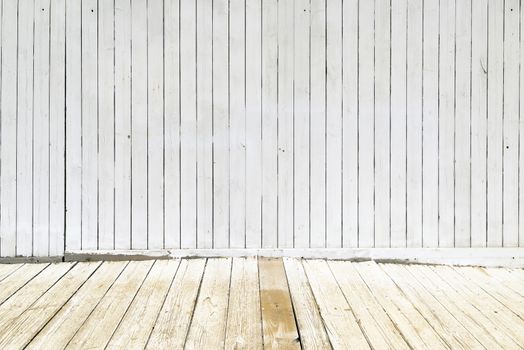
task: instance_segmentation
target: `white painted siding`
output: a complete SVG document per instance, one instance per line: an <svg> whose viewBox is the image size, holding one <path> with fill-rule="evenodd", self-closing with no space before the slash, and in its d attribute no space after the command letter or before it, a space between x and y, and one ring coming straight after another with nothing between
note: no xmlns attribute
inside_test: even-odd
<svg viewBox="0 0 524 350"><path fill-rule="evenodd" d="M524 245L523 174L520 169L524 156L520 119L524 92L522 5L520 0L230 0L1 0L1 41L0 256L56 256L66 250L193 248L515 247Z"/></svg>

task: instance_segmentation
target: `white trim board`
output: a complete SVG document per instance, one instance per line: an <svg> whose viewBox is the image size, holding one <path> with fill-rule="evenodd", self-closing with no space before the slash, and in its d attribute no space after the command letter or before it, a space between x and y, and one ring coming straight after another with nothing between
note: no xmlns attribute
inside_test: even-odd
<svg viewBox="0 0 524 350"><path fill-rule="evenodd" d="M65 261L122 260L159 259L198 257L240 257L253 256L276 257L291 257L350 260L373 260L379 262L387 262L437 264L467 265L492 267L499 266L518 268L524 268L524 248L357 248L353 249L184 249L162 250L117 250L109 251L105 250L91 251L66 251L65 256Z"/></svg>

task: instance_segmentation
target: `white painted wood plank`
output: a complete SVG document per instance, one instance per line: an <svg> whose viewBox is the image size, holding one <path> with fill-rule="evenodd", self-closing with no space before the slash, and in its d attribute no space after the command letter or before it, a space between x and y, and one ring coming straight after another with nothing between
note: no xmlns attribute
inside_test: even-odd
<svg viewBox="0 0 524 350"><path fill-rule="evenodd" d="M50 118L50 38L50 0L36 0L34 4L34 48L33 67L34 71L33 100L34 115L33 120L34 129L33 150L34 157L32 178L33 184L33 201L32 205L33 215L33 254L37 256L49 256L50 234L49 228L50 210L50 135L51 131Z"/></svg>
<svg viewBox="0 0 524 350"><path fill-rule="evenodd" d="M258 264L256 256L250 258L234 258L232 262L231 277L229 292L229 298L225 342L225 349L239 348L244 349L263 349L262 327L258 271Z"/></svg>
<svg viewBox="0 0 524 350"><path fill-rule="evenodd" d="M520 62L519 58L520 50L520 2L515 0L506 0L504 4L504 33L503 82L504 86L503 91L503 152L502 156L503 186L503 231L502 246L507 247L516 247L519 243L519 174L519 119L520 107L519 84Z"/></svg>
<svg viewBox="0 0 524 350"><path fill-rule="evenodd" d="M81 40L82 36L81 25L82 8L80 0L71 0L66 7L66 56L66 91L65 101L66 119L66 131L67 137L65 142L66 152L66 211L65 230L67 234L65 247L69 250L81 248L82 170L82 112L81 108L82 94L81 82L82 64Z"/></svg>
<svg viewBox="0 0 524 350"><path fill-rule="evenodd" d="M469 247L471 242L471 193L471 155L473 151L471 145L471 134L472 106L471 102L472 88L472 0L456 1L456 39L455 46L456 50L455 103L455 174L455 232L454 247Z"/></svg>
<svg viewBox="0 0 524 350"><path fill-rule="evenodd" d="M98 2L93 0L82 1L81 15L82 27L81 80L81 138L82 180L81 209L82 213L81 220L81 243L82 249L97 249L99 241L98 230L98 168L97 164L98 146L98 123L99 119L98 110L98 35Z"/></svg>
<svg viewBox="0 0 524 350"><path fill-rule="evenodd" d="M131 243L131 128L131 10L131 2L127 0L115 0L114 27L114 44L115 64L114 71L115 77L114 96L115 146L114 172L115 179L114 198L115 202L114 215L114 223L115 227L114 236L115 249L131 249Z"/></svg>
<svg viewBox="0 0 524 350"><path fill-rule="evenodd" d="M163 50L164 44L164 28L163 23L164 17L163 0L147 0L147 7L147 65L147 128L147 167L148 237L148 249L164 248L164 108L163 104L164 94Z"/></svg>
<svg viewBox="0 0 524 350"><path fill-rule="evenodd" d="M131 155L132 161L131 182L131 249L147 249L147 214L147 123L147 0L132 0L131 5L131 88L131 119Z"/></svg>
<svg viewBox="0 0 524 350"><path fill-rule="evenodd" d="M358 72L358 0L352 0L350 1L343 1L342 5L343 17L343 50L342 54L343 68L343 89L342 104L343 108L342 133L342 141L343 145L342 156L342 207L343 223L342 244L344 248L353 247L358 247L358 80L356 79ZM316 217L319 213L315 213L312 218Z"/></svg>
<svg viewBox="0 0 524 350"><path fill-rule="evenodd" d="M416 0L408 0L407 19L407 110L407 191L406 195L407 203L407 211L406 215L407 221L407 247L422 247L422 62L423 58L422 39L422 20L423 16L422 9L422 4Z"/></svg>
<svg viewBox="0 0 524 350"><path fill-rule="evenodd" d="M115 282L101 300L93 311L74 335L67 345L67 349L105 348L129 306L149 272L154 262L155 261L132 261L127 266Z"/></svg>
<svg viewBox="0 0 524 350"><path fill-rule="evenodd" d="M50 11L50 71L49 84L51 93L49 97L50 118L49 122L50 138L50 148L49 183L50 188L49 209L49 256L63 256L65 243L65 191L66 185L65 176L65 107L65 65L66 53L65 49L66 33L65 29L66 21L66 5L65 0L51 0Z"/></svg>
<svg viewBox="0 0 524 350"><path fill-rule="evenodd" d="M475 5L472 9L471 70L471 164L471 192L475 199L471 201L471 247L485 247L487 242L487 200L486 196L487 190L487 80L487 44L488 26L487 22L488 14L488 0L474 1Z"/></svg>
<svg viewBox="0 0 524 350"><path fill-rule="evenodd" d="M67 302L54 316L36 336L27 347L29 349L41 349L47 344L53 344L54 349L64 349L68 343L89 316L104 295L129 262L104 262L98 269L89 279Z"/></svg>
<svg viewBox="0 0 524 350"><path fill-rule="evenodd" d="M162 347L175 348L183 348L201 283L203 273L205 266L206 259L184 259L181 262L174 280L161 310L154 328L146 346L147 349L157 349Z"/></svg>
<svg viewBox="0 0 524 350"><path fill-rule="evenodd" d="M47 291L32 305L0 332L0 342L3 348L25 348L28 344L40 331L55 314L84 283L100 265L100 262L92 262L88 263L79 263Z"/></svg>
<svg viewBox="0 0 524 350"><path fill-rule="evenodd" d="M0 240L1 256L14 256L16 252L16 158L17 100L17 28L18 24L17 7L17 0L6 0L2 5L2 64L1 100L1 147L0 151L1 159L1 178L0 205L2 209L0 213Z"/></svg>
<svg viewBox="0 0 524 350"><path fill-rule="evenodd" d="M326 173L325 166L326 158L325 154L326 148L326 128L325 124L326 112L326 108L325 104L326 94L325 90L326 84L326 55L325 51L326 39L326 15L325 10L326 4L326 0L311 0L311 29L310 88L311 139L310 170L310 201L311 205L310 212L315 214L311 216L310 230L311 232L310 247L315 248L319 248L326 247Z"/></svg>
<svg viewBox="0 0 524 350"><path fill-rule="evenodd" d="M455 47L456 43L455 38L455 0L441 0L439 4L439 22L435 29L439 29L438 38L438 80L436 81L438 90L438 129L433 130L434 124L428 120L428 124L424 123L424 132L429 128L428 133L424 135L424 142L428 134L428 142L432 143L436 139L432 136L436 132L438 136L438 163L432 152L428 158L424 158L424 164L428 164L428 171L424 171L424 183L429 182L433 185L434 164L438 165L438 198L434 196L431 188L428 198L429 202L424 202L425 207L429 203L428 209L435 212L427 217L429 226L435 225L434 217L438 219L438 242L432 239L424 240L432 245L436 243L441 247L454 247L454 202L455 148L467 148L468 144L463 144L464 139L457 139L457 147L455 143L455 118L468 118L463 115L455 116ZM430 84L436 76L425 73L424 79ZM433 118L433 110L430 114L424 114L424 120ZM424 149L433 147L433 145L424 143ZM428 69L437 71L433 65L428 65ZM432 236L434 232L431 227L427 233ZM438 210L432 207L433 203L438 203ZM427 54L431 55L436 52L430 50ZM430 99L424 99L424 103L434 100ZM433 63L433 61L425 62L424 65ZM437 202L433 201L437 198Z"/></svg>
<svg viewBox="0 0 524 350"><path fill-rule="evenodd" d="M423 11L423 76L422 89L423 93L422 140L422 186L422 243L423 247L437 247L439 235L438 229L439 195L438 179L439 171L438 147L439 125L439 92L438 88L439 80L439 0L429 0L424 2Z"/></svg>
<svg viewBox="0 0 524 350"><path fill-rule="evenodd" d="M223 348L225 343L225 338L228 307L229 290L231 271L231 258L217 258L215 259L208 259L205 270L194 312L192 317L190 326L184 346L185 349L210 349Z"/></svg>
<svg viewBox="0 0 524 350"><path fill-rule="evenodd" d="M407 14L408 4L407 0L391 1L391 108L391 140L390 157L391 175L390 179L391 189L391 201L390 205L391 215L391 247L403 247L407 246L406 235L406 201L407 181L406 176L407 164L407 134L408 130L407 117L407 41L408 34L407 29Z"/></svg>
<svg viewBox="0 0 524 350"><path fill-rule="evenodd" d="M390 231L390 148L391 142L390 138L391 124L390 107L391 71L391 59L390 55L391 49L391 0L375 0L375 19L374 30L375 42L374 105L375 118L374 137L374 177L375 181L374 208L375 220L374 224L375 236L375 247L389 247L391 242Z"/></svg>
<svg viewBox="0 0 524 350"><path fill-rule="evenodd" d="M218 248L224 248L229 246L229 163L229 92L228 59L229 55L228 40L229 33L228 28L228 1L224 0L217 0L213 2L213 133L213 153L214 157L213 164L213 220L214 238L213 247Z"/></svg>
<svg viewBox="0 0 524 350"><path fill-rule="evenodd" d="M521 164L524 164L524 150L521 149L524 145L524 133L520 129L520 122L522 119L520 111L519 114L519 164L518 162L519 170L519 218L519 223L524 222L524 205L522 205L524 196L524 186L521 184L524 184L524 172L520 170ZM524 64L524 47L522 40L524 37L524 27L522 24L522 18L524 18L524 9L521 4L520 9L520 39L519 48L520 46L519 54L520 60L519 60L521 68ZM520 69L519 74L519 105L524 107L524 70ZM519 247L524 247L524 225L519 225L519 231L518 235Z"/></svg>
<svg viewBox="0 0 524 350"><path fill-rule="evenodd" d="M294 59L293 63L294 71L294 89L293 94L294 126L293 130L294 140L293 174L294 202L293 210L294 216L294 247L305 248L309 247L310 239L310 129L311 118L309 102L310 96L310 76L309 72L310 60L310 2L306 0L294 1Z"/></svg>
<svg viewBox="0 0 524 350"><path fill-rule="evenodd" d="M503 167L502 160L503 148L503 75L504 15L504 1L500 0L491 0L488 4L488 43L487 65L486 69L488 73L487 96L487 198L487 244L489 247L496 246L501 246L503 241L502 223L503 219L503 211L502 207L503 199L503 179L502 175Z"/></svg>
<svg viewBox="0 0 524 350"><path fill-rule="evenodd" d="M160 260L155 263L122 319L111 339L107 345L107 349L144 349L157 319L159 312L162 307L177 270L180 260Z"/></svg>
<svg viewBox="0 0 524 350"><path fill-rule="evenodd" d="M359 4L359 45L358 49L359 57L359 70L358 74L359 88L359 98L358 102L359 124L358 138L359 146L358 150L359 154L358 164L359 174L358 210L359 214L358 219L358 223L359 247L371 247L375 246L374 233L374 143L374 60L374 2L366 1Z"/></svg>
<svg viewBox="0 0 524 350"><path fill-rule="evenodd" d="M164 179L164 202L165 248L179 248L181 235L180 230L180 112L180 84L179 75L180 71L179 20L179 1L164 1L164 115L164 154L165 158Z"/></svg>
<svg viewBox="0 0 524 350"><path fill-rule="evenodd" d="M17 51L18 55L17 62L17 94L16 153L16 174L16 255L31 256L33 251L33 180L32 176L34 168L33 156L34 118L33 89L34 85L34 2L30 0L19 0L17 12L18 20L18 32L17 36L18 42Z"/></svg>
<svg viewBox="0 0 524 350"><path fill-rule="evenodd" d="M342 246L342 198L341 194L342 186L342 70L342 0L326 0L326 13L327 20L326 29L326 133L326 246L332 248Z"/></svg>
<svg viewBox="0 0 524 350"><path fill-rule="evenodd" d="M198 190L197 177L197 152L196 93L196 7L194 1L182 1L180 5L180 63L183 68L180 72L181 88L180 106L181 110L181 124L180 128L181 138L181 230L181 248L196 248L197 216L197 194Z"/></svg>
<svg viewBox="0 0 524 350"><path fill-rule="evenodd" d="M97 106L98 116L98 134L97 145L98 161L97 165L98 173L98 213L99 249L114 249L115 241L115 162L115 73L115 21L115 5L113 1L98 2L99 10L97 21L98 49L97 64L98 83L97 88L98 102Z"/></svg>
<svg viewBox="0 0 524 350"><path fill-rule="evenodd" d="M278 144L277 157L277 210L277 226L278 248L293 248L294 237L293 216L293 164L294 156L293 127L293 96L294 72L293 65L294 39L293 34L294 14L293 1L278 1L277 16L278 31L277 36L278 58L277 75L278 79L277 86L277 140Z"/></svg>
<svg viewBox="0 0 524 350"><path fill-rule="evenodd" d="M301 345L307 349L332 349L314 296L300 259L285 258L284 262L290 293L294 307L297 325L300 333L300 337Z"/></svg>
<svg viewBox="0 0 524 350"><path fill-rule="evenodd" d="M212 8L208 2L199 1L197 5L196 13L197 49L196 57L197 95L197 212L197 246L201 248L211 248L213 244L213 163L213 148L213 87L212 82L213 55Z"/></svg>
<svg viewBox="0 0 524 350"><path fill-rule="evenodd" d="M246 198L247 194L246 181L246 96L246 35L245 30L246 23L245 0L230 0L229 5L229 96L230 118L229 127L230 131L229 150L230 148L229 171L230 177L229 181L230 211L230 233L229 246L233 248L244 248L246 244Z"/></svg>
<svg viewBox="0 0 524 350"><path fill-rule="evenodd" d="M262 173L262 246L275 249L278 245L277 224L278 212L277 198L278 192L278 180L277 176L278 148L277 120L278 110L277 103L278 97L277 92L278 80L277 82L278 73L278 47L277 43L278 33L278 1L274 0L270 0L262 2L262 162L263 166Z"/></svg>
<svg viewBox="0 0 524 350"><path fill-rule="evenodd" d="M334 349L342 349L350 347L361 349L369 349L370 347L360 327L352 309L345 298L329 268L328 264L324 261L318 260L304 260L303 264L314 295L316 299L330 342Z"/></svg>
<svg viewBox="0 0 524 350"><path fill-rule="evenodd" d="M246 0L246 65L245 70L250 74L246 74L246 172L246 248L252 248L261 247L262 241L262 159L262 109L261 81L262 61L261 48L262 32L262 1Z"/></svg>

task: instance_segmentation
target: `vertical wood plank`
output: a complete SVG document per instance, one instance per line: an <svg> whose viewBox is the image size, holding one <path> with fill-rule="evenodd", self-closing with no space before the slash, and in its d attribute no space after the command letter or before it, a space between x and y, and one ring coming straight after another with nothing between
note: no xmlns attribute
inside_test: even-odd
<svg viewBox="0 0 524 350"><path fill-rule="evenodd" d="M504 33L503 82L504 86L503 91L503 152L502 157L503 185L503 228L502 247L518 247L519 213L519 201L518 197L519 185L519 126L520 99L519 95L520 49L520 1L514 0L504 0Z"/></svg>
<svg viewBox="0 0 524 350"><path fill-rule="evenodd" d="M490 0L488 4L488 37L487 78L489 82L487 86L487 134L487 245L490 247L501 246L503 241L502 223L503 183L502 173L503 169L502 159L503 149L503 71L504 24L504 0Z"/></svg>
<svg viewBox="0 0 524 350"><path fill-rule="evenodd" d="M326 26L326 62L327 66L326 71L326 181L326 246L332 248L341 247L342 241L342 141L342 58L342 0L327 0L326 13L328 20Z"/></svg>
<svg viewBox="0 0 524 350"><path fill-rule="evenodd" d="M51 128L50 121L50 15L50 0L35 0L34 5L34 56L33 60L34 74L33 96L34 102L34 113L33 117L34 129L33 151L34 156L32 180L33 184L33 255L38 256L49 256L50 233L49 229L50 209L50 139Z"/></svg>
<svg viewBox="0 0 524 350"><path fill-rule="evenodd" d="M246 248L253 248L261 247L262 239L262 157L262 105L261 84L262 56L261 51L262 29L262 1L246 0L246 65L245 70L250 74L246 74L246 180Z"/></svg>
<svg viewBox="0 0 524 350"><path fill-rule="evenodd" d="M326 112L326 108L325 104L326 94L325 90L326 86L326 55L325 51L326 39L326 14L325 12L326 0L311 0L311 28L310 89L310 104L311 124L310 131L311 135L310 174L310 201L311 205L310 212L315 214L311 216L310 231L311 231L310 244L310 248L320 248L326 246L326 175L325 164L326 160L325 135L326 129L325 124Z"/></svg>
<svg viewBox="0 0 524 350"><path fill-rule="evenodd" d="M438 197L438 208L435 213L438 221L438 247L454 247L454 182L455 168L454 164L455 150L455 60L455 0L441 0L439 4L439 25L438 50L439 55L438 68L438 129L427 131L432 134L437 131L438 153L438 196L433 198L432 189L428 199L432 201ZM428 172L424 172L424 182L429 181L433 182L432 172L435 168L428 168ZM424 158L424 163L431 167L435 159L432 153L429 159ZM425 73L429 85L434 76ZM430 216L428 225L435 225L433 215ZM434 124L430 121L427 127L432 128ZM427 114L424 118L432 118L432 114ZM434 69L436 66L429 66L428 69ZM467 115L461 115L460 118L467 118ZM433 234L433 228L427 234ZM431 135L429 141L435 140ZM434 240L423 240L429 243ZM427 54L434 54L433 50ZM430 210L434 210L430 203ZM460 146L466 148L467 144ZM457 140L458 143L465 140ZM423 129L426 130L426 123ZM428 144L429 148L433 146Z"/></svg>
<svg viewBox="0 0 524 350"><path fill-rule="evenodd" d="M82 40L81 23L82 10L80 0L72 0L67 3L66 10L66 85L66 99L65 103L66 117L66 174L66 221L65 229L67 233L66 238L66 249L81 249L81 242L82 164L82 115L81 106L82 96L81 83L82 61L81 44ZM6 158L2 155L2 161Z"/></svg>
<svg viewBox="0 0 524 350"><path fill-rule="evenodd" d="M456 49L455 104L455 175L455 240L454 247L470 247L471 238L471 213L470 209L472 204L471 197L471 155L473 151L471 134L472 106L471 102L472 88L472 0L456 1L456 14L455 18L456 28L456 38L455 45Z"/></svg>
<svg viewBox="0 0 524 350"><path fill-rule="evenodd" d="M277 106L277 89L278 83L277 79L278 48L277 42L278 34L278 2L275 0L270 0L262 2L262 162L263 166L262 181L262 246L268 248L275 248L278 246L277 223L278 214L277 199L277 186L278 182L277 173L278 152L277 115L278 111Z"/></svg>
<svg viewBox="0 0 524 350"><path fill-rule="evenodd" d="M310 61L310 4L308 0L295 1L294 14L294 55L293 68L294 84L293 99L294 123L293 127L294 143L293 173L294 205L293 209L294 217L294 248L308 248L310 240L310 203L309 198L310 180L309 176L310 142L310 125L311 121L309 105L310 91L309 83L310 79L309 69Z"/></svg>
<svg viewBox="0 0 524 350"><path fill-rule="evenodd" d="M293 162L294 156L293 127L294 123L293 100L294 71L293 66L294 38L293 17L294 13L293 2L289 1L277 1L277 22L278 26L277 41L278 62L277 71L277 140L278 144L277 155L277 226L278 248L293 248L294 237L293 222Z"/></svg>
<svg viewBox="0 0 524 350"><path fill-rule="evenodd" d="M131 207L131 249L147 249L147 159L147 4L146 0L131 0L131 73L131 114L131 158L132 169L131 178L132 182Z"/></svg>
<svg viewBox="0 0 524 350"><path fill-rule="evenodd" d="M488 16L488 0L474 1L472 9L471 71L471 193L475 196L471 203L471 247L485 247L487 242L487 157L487 71L488 67L487 56Z"/></svg>
<svg viewBox="0 0 524 350"><path fill-rule="evenodd" d="M342 195L343 235L342 239L343 247L358 247L358 241L358 122L358 15L358 0L353 0L349 1L343 1L342 5L343 17L343 50L342 54L343 68L343 93L342 100L343 110L342 141L343 145L342 156Z"/></svg>
<svg viewBox="0 0 524 350"><path fill-rule="evenodd" d="M390 138L391 120L390 112L391 62L390 54L391 50L391 7L390 0L376 0L375 19L375 74L374 89L375 119L374 138L375 198L374 212L375 218L375 247L390 247L390 146L391 142Z"/></svg>
<svg viewBox="0 0 524 350"><path fill-rule="evenodd" d="M114 86L115 140L115 150L114 169L115 183L114 194L115 206L114 210L115 216L114 220L115 228L114 236L115 249L131 249L131 162L132 158L131 151L131 122L132 118L131 111L131 21L131 0L115 0L114 37L115 63L114 69L115 79Z"/></svg>
<svg viewBox="0 0 524 350"><path fill-rule="evenodd" d="M423 93L422 143L422 166L423 181L422 204L422 235L422 241L423 247L438 247L438 221L439 199L438 178L439 170L438 147L439 117L438 113L439 103L439 92L438 88L439 78L439 0L429 0L424 2L423 13L423 83L422 89Z"/></svg>
<svg viewBox="0 0 524 350"><path fill-rule="evenodd" d="M358 74L359 88L358 112L359 114L359 132L358 136L359 144L359 156L358 160L359 174L359 191L358 195L359 207L358 225L359 227L359 247L364 247L369 248L375 245L374 232L374 186L375 182L374 175L374 129L375 125L374 102L374 15L374 1L363 1L359 6L359 70Z"/></svg>
<svg viewBox="0 0 524 350"><path fill-rule="evenodd" d="M213 192L213 217L214 241L213 243L215 248L227 248L229 244L229 127L229 89L228 61L229 57L228 39L229 33L228 1L224 0L217 0L213 2L213 134L213 153L214 163L213 173L214 177Z"/></svg>
<svg viewBox="0 0 524 350"><path fill-rule="evenodd" d="M391 110L390 170L391 200L390 206L391 214L391 247L403 247L407 246L406 235L406 199L407 183L406 174L407 148L406 141L408 125L407 120L407 39L408 35L407 28L407 0L391 1L391 94L390 98Z"/></svg>
<svg viewBox="0 0 524 350"><path fill-rule="evenodd" d="M49 122L50 138L49 142L50 152L49 179L50 192L49 205L49 256L59 256L63 254L65 242L65 196L64 191L66 183L65 178L65 117L65 79L65 63L66 55L65 46L66 4L65 0L51 0L50 15L50 71L49 84L51 93L49 97L50 118Z"/></svg>
<svg viewBox="0 0 524 350"><path fill-rule="evenodd" d="M213 127L212 123L213 119L213 97L212 74L213 61L212 42L213 36L212 29L212 8L208 2L201 1L197 1L196 28L197 51L196 56L197 64L196 68L197 82L197 170L197 219L198 223L197 228L197 246L200 248L211 248L213 244L213 220L213 216L212 159Z"/></svg>
<svg viewBox="0 0 524 350"><path fill-rule="evenodd" d="M82 83L81 87L82 95L81 109L82 115L81 119L82 167L82 242L82 249L97 249L99 244L98 227L98 168L97 164L99 120L98 109L98 93L97 89L98 73L98 2L94 0L82 0L82 30L82 50L81 61Z"/></svg>
<svg viewBox="0 0 524 350"><path fill-rule="evenodd" d="M520 223L524 223L524 171L520 170L521 166L524 165L524 132L519 128L519 234L519 247L524 246L524 225L520 224ZM520 41L519 60L521 68L519 74L519 101L520 106L519 119L519 125L520 127L520 121L524 120L522 116L522 109L524 105L524 71L522 68L524 65L524 46L523 42L524 36L524 27L522 24L524 17L524 8L521 3L520 10Z"/></svg>
<svg viewBox="0 0 524 350"><path fill-rule="evenodd" d="M147 90L147 183L148 223L148 249L160 249L164 247L164 110L163 106L164 92L163 52L164 42L164 30L163 23L164 17L163 0L147 0L147 44Z"/></svg>
<svg viewBox="0 0 524 350"><path fill-rule="evenodd" d="M230 121L229 125L230 133L229 150L230 148L229 171L230 177L229 181L230 211L230 248L244 248L246 244L245 230L246 220L246 171L246 99L246 55L246 38L245 27L246 23L245 0L230 0L229 5L230 26L229 33L229 91Z"/></svg>
<svg viewBox="0 0 524 350"><path fill-rule="evenodd" d="M406 98L407 104L407 134L406 138L407 146L406 174L407 178L406 197L407 204L406 219L406 247L422 247L422 71L423 53L422 42L423 38L422 31L423 30L422 21L423 16L422 9L422 2L415 0L408 0L407 7L407 94Z"/></svg>
<svg viewBox="0 0 524 350"><path fill-rule="evenodd" d="M19 0L17 13L18 19L18 45L16 49L18 54L17 61L17 98L16 149L16 164L12 165L16 167L16 255L31 256L33 251L33 177L34 164L33 151L34 101L33 97L34 77L34 0Z"/></svg>
<svg viewBox="0 0 524 350"><path fill-rule="evenodd" d="M165 248L179 248L181 235L180 230L180 82L179 78L180 70L179 22L180 18L179 11L180 1L164 1L164 119L164 155L165 159L164 178L164 202Z"/></svg>
<svg viewBox="0 0 524 350"><path fill-rule="evenodd" d="M99 10L97 21L98 45L97 67L98 81L97 91L98 97L98 137L97 141L98 153L98 215L99 249L113 249L115 241L115 204L114 200L115 176L115 147L115 75L115 30L114 26L115 14L115 3L111 1L98 2Z"/></svg>

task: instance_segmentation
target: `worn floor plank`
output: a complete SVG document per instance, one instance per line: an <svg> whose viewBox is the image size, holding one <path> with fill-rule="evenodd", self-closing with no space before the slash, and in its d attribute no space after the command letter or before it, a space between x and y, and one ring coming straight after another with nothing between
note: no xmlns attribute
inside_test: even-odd
<svg viewBox="0 0 524 350"><path fill-rule="evenodd" d="M258 272L258 263L256 258L237 258L233 259L231 275L231 282L226 330L225 349L263 349L262 324L260 306L259 281Z"/></svg>
<svg viewBox="0 0 524 350"><path fill-rule="evenodd" d="M250 258L226 258L41 264L0 265L0 348L5 349L156 349L348 349L523 349L524 339L524 270L420 265L378 264L374 262L357 262L286 258Z"/></svg>
<svg viewBox="0 0 524 350"><path fill-rule="evenodd" d="M297 328L295 322L294 314L283 263L281 259L261 258L259 260L260 288L261 308L263 327L264 349L300 349L299 337Z"/></svg>
<svg viewBox="0 0 524 350"><path fill-rule="evenodd" d="M331 347L318 307L307 278L301 260L285 258L284 263L286 270L289 286L298 326L300 333L301 346L305 349L330 349Z"/></svg>

